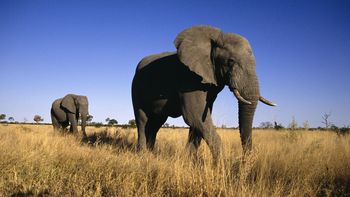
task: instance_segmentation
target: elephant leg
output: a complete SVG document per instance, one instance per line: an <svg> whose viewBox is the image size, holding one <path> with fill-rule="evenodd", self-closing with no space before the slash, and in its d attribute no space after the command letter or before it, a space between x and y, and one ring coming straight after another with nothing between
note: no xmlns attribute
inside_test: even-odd
<svg viewBox="0 0 350 197"><path fill-rule="evenodd" d="M51 117L52 123L54 130L55 131L59 131L60 129L60 125L58 121L54 115L54 113L53 115L51 110Z"/></svg>
<svg viewBox="0 0 350 197"><path fill-rule="evenodd" d="M69 125L69 121L64 121L66 122L61 123L61 127L62 131L67 132L67 130L66 130Z"/></svg>
<svg viewBox="0 0 350 197"><path fill-rule="evenodd" d="M215 131L215 127L212 125L210 125L210 129L206 130L205 130L202 132L203 138L208 145L211 151L213 156L213 160L215 165L218 163L221 156L221 139L217 132Z"/></svg>
<svg viewBox="0 0 350 197"><path fill-rule="evenodd" d="M220 157L221 151L221 140L214 127L211 116L211 109L213 100L208 100L208 93L204 91L194 91L192 92L187 92L180 95L182 102L182 110L184 121L195 131L199 132L209 147L212 153L213 157L214 165L218 163Z"/></svg>
<svg viewBox="0 0 350 197"><path fill-rule="evenodd" d="M138 141L137 146L138 150L145 150L146 148L146 136L145 134L146 124L148 120L148 118L143 110L139 109L137 109L134 111L135 115L135 119L137 127L138 133Z"/></svg>
<svg viewBox="0 0 350 197"><path fill-rule="evenodd" d="M68 113L68 119L71 125L70 126L70 132L76 133L78 132L77 121L75 116L76 115L72 113Z"/></svg>
<svg viewBox="0 0 350 197"><path fill-rule="evenodd" d="M154 148L157 133L162 125L166 122L167 118L166 116L164 117L155 116L148 119L146 126L145 135L146 133L146 143L147 147L149 150L153 150Z"/></svg>
<svg viewBox="0 0 350 197"><path fill-rule="evenodd" d="M200 145L202 138L201 133L193 128L194 127L190 127L189 132L187 148L189 149L190 153L191 157L192 156L196 154L197 150Z"/></svg>

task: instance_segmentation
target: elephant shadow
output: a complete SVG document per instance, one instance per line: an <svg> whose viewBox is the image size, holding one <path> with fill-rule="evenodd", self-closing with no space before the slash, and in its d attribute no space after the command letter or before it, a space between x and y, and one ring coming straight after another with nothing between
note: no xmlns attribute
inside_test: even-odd
<svg viewBox="0 0 350 197"><path fill-rule="evenodd" d="M35 194L31 191L21 192L15 192L10 195L12 197L25 197L36 196L41 197L50 196L50 194L48 190L46 188L45 190L38 192L40 193Z"/></svg>
<svg viewBox="0 0 350 197"><path fill-rule="evenodd" d="M102 145L107 145L111 146L116 149L121 150L125 150L132 151L136 150L136 146L135 141L136 141L135 137L136 136L129 132L122 132L118 130L112 133L108 132L108 130L102 130L104 131L95 132L82 139L82 143L84 143L90 146L94 147L98 147Z"/></svg>

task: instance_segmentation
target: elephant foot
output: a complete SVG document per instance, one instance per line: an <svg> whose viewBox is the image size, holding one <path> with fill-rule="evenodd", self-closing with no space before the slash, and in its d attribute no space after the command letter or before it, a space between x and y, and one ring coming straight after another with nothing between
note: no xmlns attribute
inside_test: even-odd
<svg viewBox="0 0 350 197"><path fill-rule="evenodd" d="M147 149L146 141L147 140L143 139L144 140L138 139L137 148L135 149L139 152L143 152L148 150Z"/></svg>
<svg viewBox="0 0 350 197"><path fill-rule="evenodd" d="M211 150L212 154L212 159L213 157L212 164L216 169L219 165L220 165L222 160L222 156L221 145L218 147L220 148L214 149Z"/></svg>
<svg viewBox="0 0 350 197"><path fill-rule="evenodd" d="M205 162L203 157L199 154L197 152L195 153L191 152L193 153L189 153L188 156L189 161L191 162L193 166L204 166Z"/></svg>
<svg viewBox="0 0 350 197"><path fill-rule="evenodd" d="M79 137L81 142L84 143L89 143L90 141L89 136L88 138L85 134L85 136L81 136Z"/></svg>
<svg viewBox="0 0 350 197"><path fill-rule="evenodd" d="M70 134L73 134L78 140L83 142L87 140L88 138L86 134L87 133L77 132L73 132Z"/></svg>
<svg viewBox="0 0 350 197"><path fill-rule="evenodd" d="M80 134L83 138L87 138L87 135L85 131L84 131L81 133Z"/></svg>

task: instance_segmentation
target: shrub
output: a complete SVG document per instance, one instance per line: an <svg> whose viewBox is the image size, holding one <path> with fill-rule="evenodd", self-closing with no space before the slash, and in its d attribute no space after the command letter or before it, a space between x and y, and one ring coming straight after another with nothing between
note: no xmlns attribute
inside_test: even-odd
<svg viewBox="0 0 350 197"><path fill-rule="evenodd" d="M340 136L350 134L350 127L348 127L344 126L340 128L334 125L330 125L332 126L330 127L332 131L333 131L338 135Z"/></svg>
<svg viewBox="0 0 350 197"><path fill-rule="evenodd" d="M284 129L284 127L281 123L279 124L276 123L278 122L274 122L274 129L277 130Z"/></svg>

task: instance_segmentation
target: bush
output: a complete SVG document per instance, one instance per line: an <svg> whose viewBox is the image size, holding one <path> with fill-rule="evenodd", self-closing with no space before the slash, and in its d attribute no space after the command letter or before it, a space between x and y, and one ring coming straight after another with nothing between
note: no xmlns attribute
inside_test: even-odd
<svg viewBox="0 0 350 197"><path fill-rule="evenodd" d="M104 125L100 122L91 122L90 125L95 127L98 128L102 127Z"/></svg>
<svg viewBox="0 0 350 197"><path fill-rule="evenodd" d="M345 135L350 134L350 127L346 127L346 126L339 128L337 126L333 125L330 127L332 131L334 131L337 135L342 136L340 135Z"/></svg>
<svg viewBox="0 0 350 197"><path fill-rule="evenodd" d="M130 119L128 123L131 128L136 128L136 123L135 119L132 119L131 121Z"/></svg>
<svg viewBox="0 0 350 197"><path fill-rule="evenodd" d="M284 129L283 125L280 123L281 124L277 124L277 122L274 122L274 129L277 130Z"/></svg>
<svg viewBox="0 0 350 197"><path fill-rule="evenodd" d="M267 129L273 128L273 123L272 123L268 121L264 122L261 122L259 126L260 128Z"/></svg>

